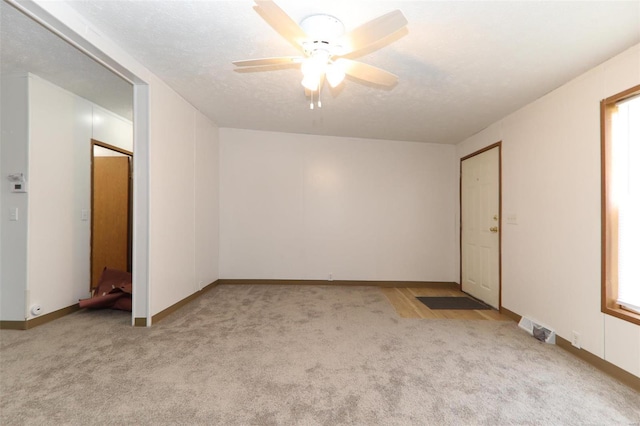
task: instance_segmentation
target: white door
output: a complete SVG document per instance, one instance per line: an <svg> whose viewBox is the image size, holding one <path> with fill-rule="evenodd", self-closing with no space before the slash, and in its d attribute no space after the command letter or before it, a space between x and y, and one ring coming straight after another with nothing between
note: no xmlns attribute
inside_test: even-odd
<svg viewBox="0 0 640 426"><path fill-rule="evenodd" d="M498 146L463 160L461 164L461 272L462 290L476 298L498 309L500 302L500 196L500 148Z"/></svg>

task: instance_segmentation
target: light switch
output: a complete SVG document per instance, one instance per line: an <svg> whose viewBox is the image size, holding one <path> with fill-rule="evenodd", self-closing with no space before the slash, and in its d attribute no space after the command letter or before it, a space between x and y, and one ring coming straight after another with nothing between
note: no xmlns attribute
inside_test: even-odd
<svg viewBox="0 0 640 426"><path fill-rule="evenodd" d="M9 220L12 221L18 221L19 215L19 211L17 207L10 207L10 211Z"/></svg>
<svg viewBox="0 0 640 426"><path fill-rule="evenodd" d="M89 219L89 210L87 209L82 209L81 212L81 220L84 221L88 221Z"/></svg>
<svg viewBox="0 0 640 426"><path fill-rule="evenodd" d="M517 225L517 215L514 213L508 213L506 217L507 224Z"/></svg>

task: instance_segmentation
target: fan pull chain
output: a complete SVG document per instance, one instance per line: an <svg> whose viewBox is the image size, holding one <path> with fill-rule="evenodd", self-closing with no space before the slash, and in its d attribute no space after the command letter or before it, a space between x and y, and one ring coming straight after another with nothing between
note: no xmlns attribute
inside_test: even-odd
<svg viewBox="0 0 640 426"><path fill-rule="evenodd" d="M314 106L314 95L315 91L311 92L311 99L310 104L309 106L310 110L314 110L315 106L319 107L317 108L322 108L322 103L320 97L320 90L318 90L318 96Z"/></svg>

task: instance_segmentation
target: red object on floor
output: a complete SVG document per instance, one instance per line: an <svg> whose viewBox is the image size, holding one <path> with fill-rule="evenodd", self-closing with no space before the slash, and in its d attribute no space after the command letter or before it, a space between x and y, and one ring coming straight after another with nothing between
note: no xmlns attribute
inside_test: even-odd
<svg viewBox="0 0 640 426"><path fill-rule="evenodd" d="M105 267L101 275L98 285L95 290L93 297L86 299L79 300L79 308L105 309L107 308L128 311L132 311L132 277L131 273L107 268Z"/></svg>

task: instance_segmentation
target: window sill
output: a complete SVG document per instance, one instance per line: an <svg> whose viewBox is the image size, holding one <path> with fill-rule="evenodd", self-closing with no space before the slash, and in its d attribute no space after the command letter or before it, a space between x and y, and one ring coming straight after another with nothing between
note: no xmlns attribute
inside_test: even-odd
<svg viewBox="0 0 640 426"><path fill-rule="evenodd" d="M604 313L618 318L635 324L640 326L640 315L630 311L623 309L619 307L606 307L602 309L603 314Z"/></svg>

